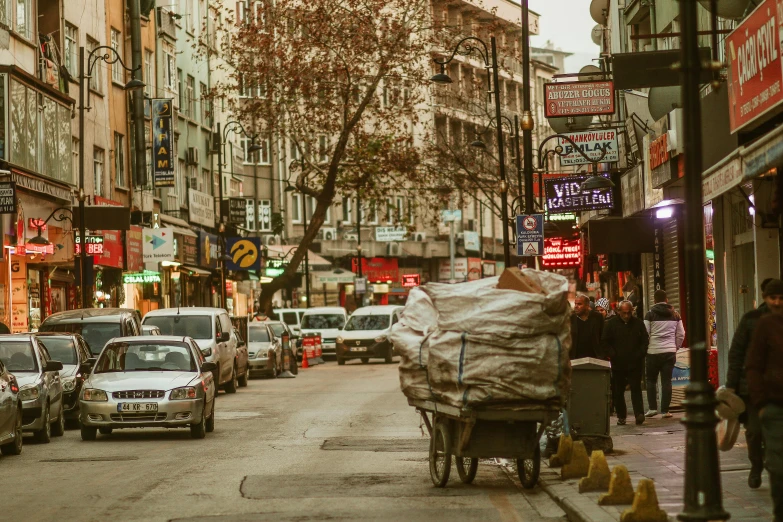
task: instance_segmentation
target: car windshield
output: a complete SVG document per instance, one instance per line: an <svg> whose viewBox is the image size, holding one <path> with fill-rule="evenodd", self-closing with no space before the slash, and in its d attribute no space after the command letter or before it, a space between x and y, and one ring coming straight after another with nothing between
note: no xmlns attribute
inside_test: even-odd
<svg viewBox="0 0 783 522"><path fill-rule="evenodd" d="M345 319L343 315L339 314L315 314L311 315L305 315L302 319L302 329L342 329L345 323Z"/></svg>
<svg viewBox="0 0 783 522"><path fill-rule="evenodd" d="M276 337L280 337L285 333L287 333L286 328L283 324L279 323L274 323L270 325L270 327Z"/></svg>
<svg viewBox="0 0 783 522"><path fill-rule="evenodd" d="M137 371L196 371L196 365L190 347L185 343L168 342L164 343L136 342L120 342L107 345L96 363L94 373L126 372Z"/></svg>
<svg viewBox="0 0 783 522"><path fill-rule="evenodd" d="M79 362L75 344L72 338L66 337L47 337L43 338L39 338L39 342L45 346L52 360L59 361L64 365L77 365Z"/></svg>
<svg viewBox="0 0 783 522"><path fill-rule="evenodd" d="M248 342L269 342L270 340L269 334L267 328L264 326L257 326L249 325L249 337Z"/></svg>
<svg viewBox="0 0 783 522"><path fill-rule="evenodd" d="M389 328L390 319L388 315L353 315L348 321L345 327L345 331L370 330L383 330Z"/></svg>
<svg viewBox="0 0 783 522"><path fill-rule="evenodd" d="M160 330L161 335L182 336L189 336L195 339L212 339L212 326L213 320L211 316L207 315L171 315L169 316L152 316L145 318L144 324L158 326Z"/></svg>
<svg viewBox="0 0 783 522"><path fill-rule="evenodd" d="M32 344L28 341L2 341L0 344L0 359L6 367L9 372L38 372L38 367L35 355L34 357Z"/></svg>
<svg viewBox="0 0 783 522"><path fill-rule="evenodd" d="M78 333L83 337L93 355L98 355L108 341L113 338L122 336L119 322L104 323L92 322L69 322L49 325L45 325L40 331Z"/></svg>

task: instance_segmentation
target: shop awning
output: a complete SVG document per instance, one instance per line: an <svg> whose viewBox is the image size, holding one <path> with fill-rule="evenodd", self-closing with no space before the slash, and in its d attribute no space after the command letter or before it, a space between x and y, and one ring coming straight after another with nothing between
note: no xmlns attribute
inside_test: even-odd
<svg viewBox="0 0 783 522"><path fill-rule="evenodd" d="M190 229L190 225L187 221L160 213L159 218L162 227L173 229L175 233L182 235L194 237L198 237L198 235Z"/></svg>
<svg viewBox="0 0 783 522"><path fill-rule="evenodd" d="M588 249L589 254L615 254L638 253L652 253L654 249L654 220L649 218L635 218L591 220L586 223L589 232L588 236L589 240Z"/></svg>
<svg viewBox="0 0 783 522"><path fill-rule="evenodd" d="M299 245L271 245L266 247L269 260L290 260L293 255L292 250L296 249ZM314 271L318 270L327 271L332 269L332 263L319 255L308 250L308 255L309 261L308 265L310 270Z"/></svg>
<svg viewBox="0 0 783 522"><path fill-rule="evenodd" d="M311 274L314 279L314 284L332 283L354 284L355 274L346 270L337 269L339 270L327 271L312 271Z"/></svg>
<svg viewBox="0 0 783 522"><path fill-rule="evenodd" d="M191 272L192 274L201 277L208 277L214 275L210 271L188 265L183 265L180 267L180 271L187 270Z"/></svg>
<svg viewBox="0 0 783 522"><path fill-rule="evenodd" d="M740 153L743 158L743 182L759 177L770 174L771 169L783 165L783 125L768 133L752 144L741 147Z"/></svg>

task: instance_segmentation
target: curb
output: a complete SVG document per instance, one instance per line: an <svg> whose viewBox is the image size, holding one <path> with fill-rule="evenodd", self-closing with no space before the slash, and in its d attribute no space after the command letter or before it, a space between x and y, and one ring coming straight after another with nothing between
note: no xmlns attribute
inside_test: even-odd
<svg viewBox="0 0 783 522"><path fill-rule="evenodd" d="M598 505L596 501L592 496L578 493L577 485L579 479L561 481L557 472L551 469L542 469L538 485L566 514L569 522L617 522L620 518L619 513L615 516L604 508Z"/></svg>

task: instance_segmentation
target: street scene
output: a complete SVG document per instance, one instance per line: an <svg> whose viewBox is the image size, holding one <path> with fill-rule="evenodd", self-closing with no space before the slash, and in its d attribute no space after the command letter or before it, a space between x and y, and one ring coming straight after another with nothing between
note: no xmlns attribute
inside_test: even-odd
<svg viewBox="0 0 783 522"><path fill-rule="evenodd" d="M0 471L0 520L477 520L590 522L783 521L783 177L783 0L94 0L16 0L0 3Z"/></svg>

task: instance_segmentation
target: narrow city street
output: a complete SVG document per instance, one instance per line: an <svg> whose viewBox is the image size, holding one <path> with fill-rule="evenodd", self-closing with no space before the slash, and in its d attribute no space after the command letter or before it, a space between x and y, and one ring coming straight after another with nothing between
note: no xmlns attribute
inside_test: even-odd
<svg viewBox="0 0 783 522"><path fill-rule="evenodd" d="M483 520L520 521L565 520L564 514L540 488L524 491L515 474L496 463L482 462L474 485L462 486L454 470L448 488L436 490L430 481L427 458L428 436L420 427L418 417L399 390L397 366L378 363L363 365L356 361L338 367L333 361L301 372L296 379L253 380L236 394L218 396L216 429L203 440L192 440L188 431L140 430L115 431L111 436L99 435L96 442L81 442L78 431L70 430L46 446L26 438L22 456L0 458L3 481L3 519L29 521L70 520L99 521L242 520L317 520L460 521Z"/></svg>

